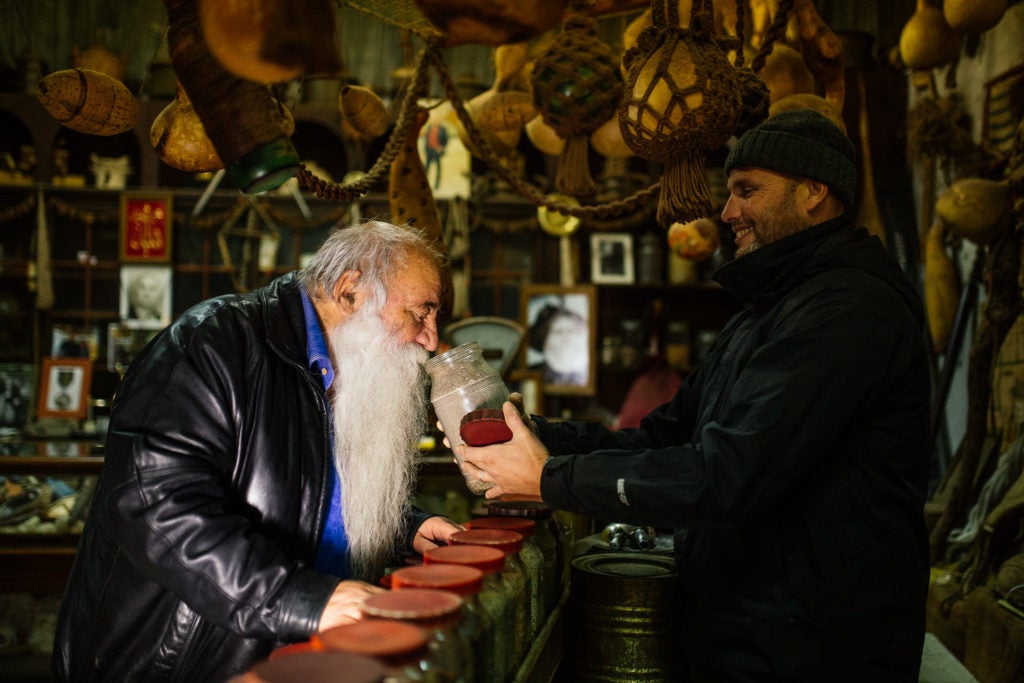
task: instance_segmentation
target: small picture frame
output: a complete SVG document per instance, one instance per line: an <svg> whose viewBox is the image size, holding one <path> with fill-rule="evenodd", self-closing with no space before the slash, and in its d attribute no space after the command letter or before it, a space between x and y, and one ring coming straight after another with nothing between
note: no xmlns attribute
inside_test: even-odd
<svg viewBox="0 0 1024 683"><path fill-rule="evenodd" d="M124 262L170 263L172 252L173 220L173 195L169 193L139 192L122 192L120 200L119 259Z"/></svg>
<svg viewBox="0 0 1024 683"><path fill-rule="evenodd" d="M100 326L95 326L91 329L85 330L66 325L55 325L52 330L50 356L64 358L87 358L94 362L99 358L100 336Z"/></svg>
<svg viewBox="0 0 1024 683"><path fill-rule="evenodd" d="M41 365L37 417L46 418L84 419L88 413L88 400L92 374L92 362L85 359L43 357Z"/></svg>
<svg viewBox="0 0 1024 683"><path fill-rule="evenodd" d="M107 368L123 374L142 349L162 328L158 327L150 328L134 326L118 323L110 323L107 328Z"/></svg>
<svg viewBox="0 0 1024 683"><path fill-rule="evenodd" d="M127 265L120 268L120 295L119 316L124 324L145 329L158 329L167 325L171 319L172 271L171 266L145 265Z"/></svg>
<svg viewBox="0 0 1024 683"><path fill-rule="evenodd" d="M30 363L0 363L0 434L20 432L28 423L31 415L35 393L36 377L35 366Z"/></svg>
<svg viewBox="0 0 1024 683"><path fill-rule="evenodd" d="M508 389L512 392L517 392L522 396L523 412L527 415L544 415L544 405L545 401L543 373L538 371L514 370L509 375Z"/></svg>
<svg viewBox="0 0 1024 683"><path fill-rule="evenodd" d="M591 281L596 284L633 284L635 277L634 272L633 239L632 234L614 232L597 232L590 235L591 260Z"/></svg>
<svg viewBox="0 0 1024 683"><path fill-rule="evenodd" d="M554 395L593 395L596 390L597 359L596 348L596 288L589 285L566 287L555 285L527 285L521 289L521 321L528 330L523 345L523 368L541 373L544 393Z"/></svg>

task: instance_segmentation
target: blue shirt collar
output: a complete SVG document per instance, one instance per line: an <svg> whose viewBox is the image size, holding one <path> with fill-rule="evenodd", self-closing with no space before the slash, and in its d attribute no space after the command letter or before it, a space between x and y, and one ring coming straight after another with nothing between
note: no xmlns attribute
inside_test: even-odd
<svg viewBox="0 0 1024 683"><path fill-rule="evenodd" d="M307 337L307 353L308 367L315 373L321 377L325 391L330 387L334 378L334 369L330 359L327 342L318 317L312 302L304 286L300 290L303 307Z"/></svg>

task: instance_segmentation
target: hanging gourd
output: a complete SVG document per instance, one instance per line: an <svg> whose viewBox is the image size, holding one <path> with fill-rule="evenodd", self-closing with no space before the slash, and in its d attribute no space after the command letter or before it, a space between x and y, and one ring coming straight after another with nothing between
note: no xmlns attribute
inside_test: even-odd
<svg viewBox="0 0 1024 683"><path fill-rule="evenodd" d="M941 10L931 5L928 0L917 0L915 11L902 29L899 40L899 54L904 64L911 69L920 70L928 70L941 67L951 62L957 57L960 47L960 37L948 24Z"/></svg>
<svg viewBox="0 0 1024 683"><path fill-rule="evenodd" d="M556 176L556 186L559 192L576 197L586 197L594 194L598 188L589 171L589 135L614 115L623 91L619 62L613 51L598 39L596 20L581 13L582 0L574 0L572 13L564 22L559 36L535 61L531 75L533 100L541 117L566 143L564 151L560 156Z"/></svg>
<svg viewBox="0 0 1024 683"><path fill-rule="evenodd" d="M1012 225L1012 201L1009 179L995 180L973 177L966 177L957 180L938 196L935 207L936 216L951 232L976 244L985 245L992 242Z"/></svg>
<svg viewBox="0 0 1024 683"><path fill-rule="evenodd" d="M386 106L381 98L372 90L364 86L352 85L345 85L339 90L338 99L339 110L347 124L361 137L372 139L383 135L391 124L391 117Z"/></svg>
<svg viewBox="0 0 1024 683"><path fill-rule="evenodd" d="M429 22L446 34L441 46L447 47L468 44L500 45L527 40L556 26L562 17L567 1L563 0L414 0Z"/></svg>
<svg viewBox="0 0 1024 683"><path fill-rule="evenodd" d="M1002 18L1008 6L1008 0L944 0L942 4L943 15L951 28L957 31L969 34L980 34L995 26Z"/></svg>
<svg viewBox="0 0 1024 683"><path fill-rule="evenodd" d="M652 13L653 23L638 36L637 45L622 58L628 70L626 91L619 108L619 118L625 141L639 157L664 164L657 214L657 221L666 228L675 222L685 223L711 214L715 209L703 172L704 159L709 152L723 146L737 128L743 105L743 90L734 70L713 32L714 25L709 0L693 0L689 27L680 27L676 3L655 2Z"/></svg>
<svg viewBox="0 0 1024 683"><path fill-rule="evenodd" d="M298 154L282 124L279 102L274 99L266 86L235 76L225 69L211 52L200 28L198 0L164 0L168 15L168 45L174 69L224 166L229 180L243 193L254 194L274 189L296 174L299 166Z"/></svg>
<svg viewBox="0 0 1024 683"><path fill-rule="evenodd" d="M336 23L333 3L328 0L198 0L199 14L203 36L211 52L228 71L241 78L264 84L287 81L306 74L335 74L341 69L341 63L336 38Z"/></svg>
<svg viewBox="0 0 1024 683"><path fill-rule="evenodd" d="M512 84L527 62L528 44L521 42L498 46L494 49L495 79L491 87L469 100L465 107L471 120L497 156L506 157L514 151L521 138L524 124L535 118L537 113L529 93L511 88ZM460 139L473 156L481 157L482 153L472 141L460 121L456 120L455 127Z"/></svg>
<svg viewBox="0 0 1024 683"><path fill-rule="evenodd" d="M925 240L925 263L924 294L929 332L936 351L940 353L946 349L952 332L960 295L960 286L952 260L946 248L947 228L939 221L931 225Z"/></svg>
<svg viewBox="0 0 1024 683"><path fill-rule="evenodd" d="M139 102L123 83L105 74L88 69L73 68L54 72L40 79L36 95L43 107L58 121L67 127L80 133L104 136L116 135L131 130L137 123L140 109Z"/></svg>
<svg viewBox="0 0 1024 683"><path fill-rule="evenodd" d="M176 83L176 98L158 114L150 128L150 141L159 159L171 167L190 173L210 172L223 168L223 163L217 153L180 82Z"/></svg>

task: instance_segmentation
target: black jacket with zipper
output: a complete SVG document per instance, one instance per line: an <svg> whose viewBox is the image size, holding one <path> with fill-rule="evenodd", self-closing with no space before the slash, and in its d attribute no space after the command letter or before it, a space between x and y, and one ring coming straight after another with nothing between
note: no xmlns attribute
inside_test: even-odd
<svg viewBox="0 0 1024 683"><path fill-rule="evenodd" d="M928 571L927 539L923 513L929 469L928 434L930 383L925 346L924 316L918 293L877 240L839 218L769 244L718 269L714 278L748 305L726 325L705 363L690 374L673 400L647 415L639 428L610 432L589 424L540 422L540 436L553 454L542 475L542 498L552 507L581 511L599 519L676 529L675 546L683 598L680 611L685 649L701 669L718 672L722 680L916 681L923 640Z"/></svg>
<svg viewBox="0 0 1024 683"><path fill-rule="evenodd" d="M326 400L320 379L307 368L305 323L298 281L292 273L250 293L218 297L193 307L158 335L133 362L115 397L106 444L104 465L60 610L53 659L56 679L74 681L224 681L265 657L277 644L309 638L339 578L312 569L325 517L329 467L333 467ZM406 547L426 515L411 509L406 537Z"/></svg>

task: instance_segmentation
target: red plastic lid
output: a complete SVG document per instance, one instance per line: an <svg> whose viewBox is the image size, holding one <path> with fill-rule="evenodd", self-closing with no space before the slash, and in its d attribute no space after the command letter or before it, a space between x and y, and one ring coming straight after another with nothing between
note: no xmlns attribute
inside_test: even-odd
<svg viewBox="0 0 1024 683"><path fill-rule="evenodd" d="M450 545L434 548L426 551L423 556L425 565L440 564L446 564L467 565L478 569L485 574L500 572L505 566L505 552L499 548L476 545Z"/></svg>
<svg viewBox="0 0 1024 683"><path fill-rule="evenodd" d="M302 653L315 652L323 651L320 645L311 641L306 641L287 645L276 648L269 654L268 659L271 660L286 656Z"/></svg>
<svg viewBox="0 0 1024 683"><path fill-rule="evenodd" d="M499 500L489 503L486 508L487 514L491 516L539 518L548 518L552 513L552 509L545 505L539 497L523 497L502 496Z"/></svg>
<svg viewBox="0 0 1024 683"><path fill-rule="evenodd" d="M419 621L432 620L453 615L457 615L463 604L462 598L453 592L441 590L419 589L410 588L403 590L372 595L364 600L361 608L363 613L368 616L382 619L415 620Z"/></svg>
<svg viewBox="0 0 1024 683"><path fill-rule="evenodd" d="M377 683L382 680L386 672L384 664L369 657L345 652L309 652L289 655L257 664L249 671L260 681L268 683L336 683L340 672L344 672L345 680L350 683Z"/></svg>
<svg viewBox="0 0 1024 683"><path fill-rule="evenodd" d="M345 652L373 657L392 658L413 654L424 647L428 638L427 633L421 628L413 624L399 621L365 619L360 621L335 627L313 635L311 639L314 643L319 641L325 650Z"/></svg>
<svg viewBox="0 0 1024 683"><path fill-rule="evenodd" d="M531 519L519 517L484 517L472 520L468 524L471 530L486 529L497 529L511 531L521 534L524 538L528 538L534 534L536 523Z"/></svg>
<svg viewBox="0 0 1024 683"><path fill-rule="evenodd" d="M470 529L451 534L450 541L453 545L478 545L498 548L506 553L517 553L521 550L523 542L523 535L518 532L498 529Z"/></svg>
<svg viewBox="0 0 1024 683"><path fill-rule="evenodd" d="M483 572L479 569L468 565L446 564L432 564L399 569L390 574L392 588L398 590L417 588L425 589L446 590L461 595L473 595L481 591Z"/></svg>

